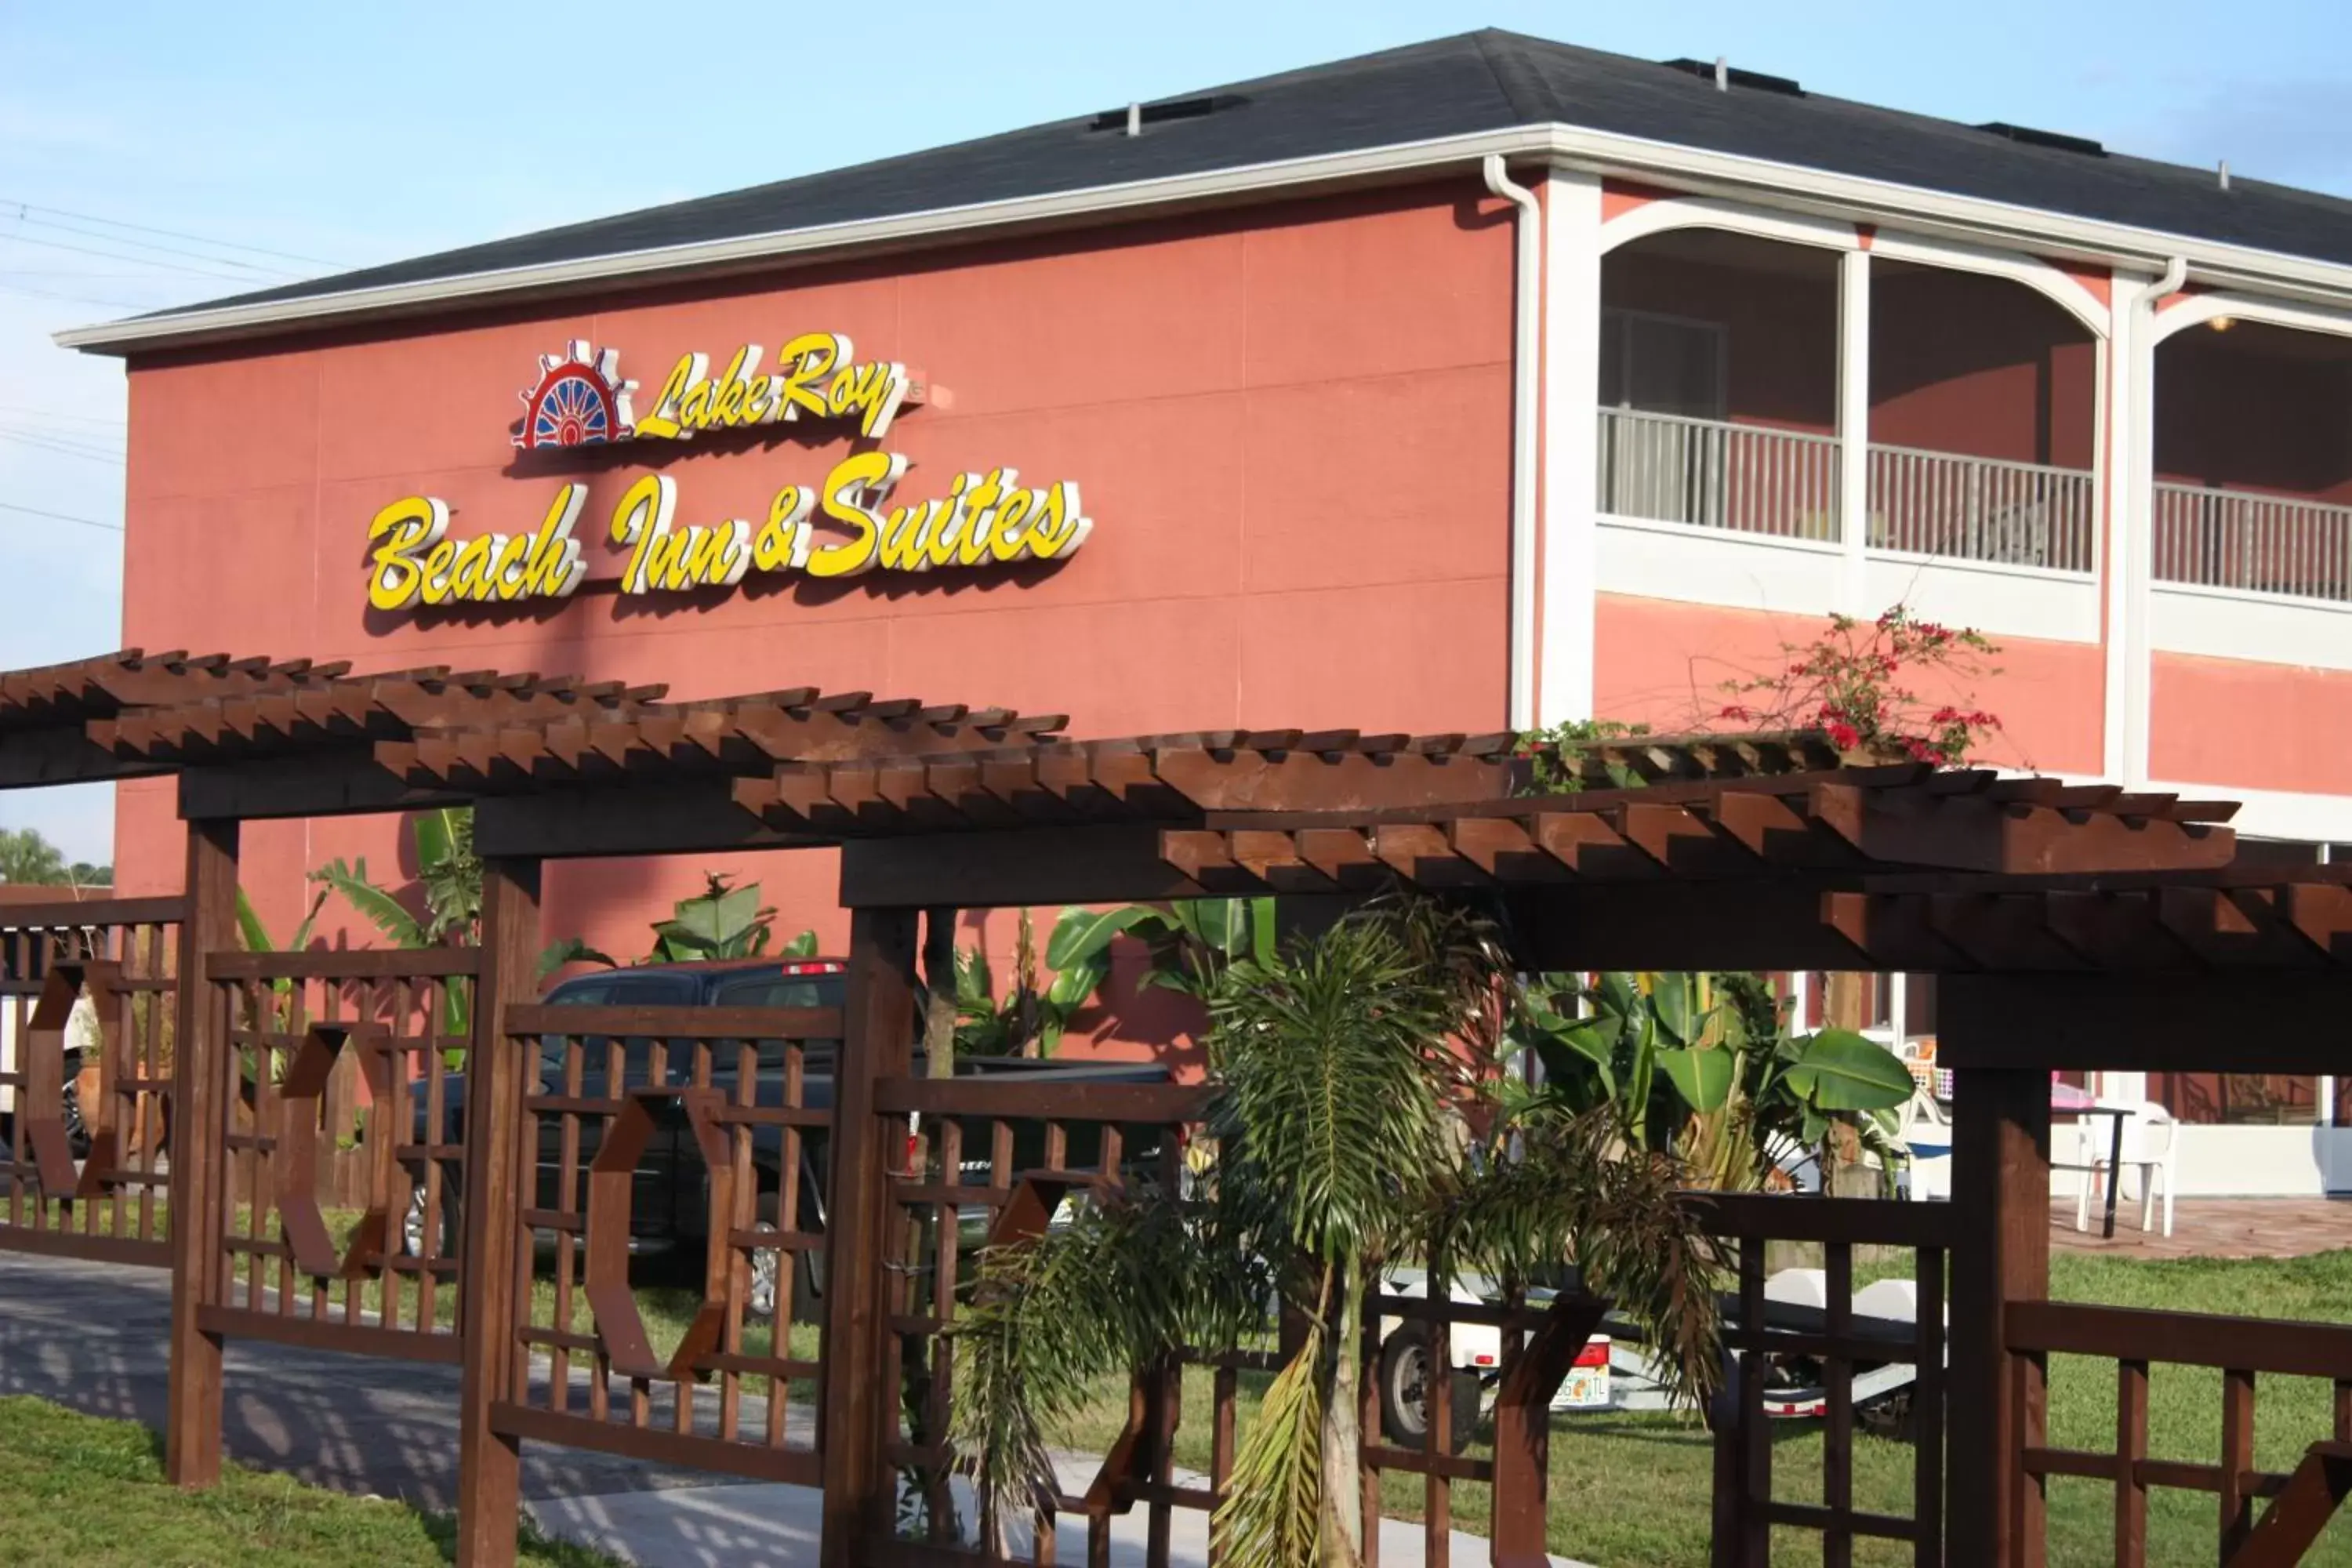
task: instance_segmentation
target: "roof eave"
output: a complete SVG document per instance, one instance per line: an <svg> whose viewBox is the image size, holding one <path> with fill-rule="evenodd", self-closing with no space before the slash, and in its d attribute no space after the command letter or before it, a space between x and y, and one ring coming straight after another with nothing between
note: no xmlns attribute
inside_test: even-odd
<svg viewBox="0 0 2352 1568"><path fill-rule="evenodd" d="M877 254L948 243L979 235L1108 222L1133 214L1221 205L1349 185L1393 183L1497 153L1812 212L2031 249L2040 254L2156 272L2178 256L2198 281L2337 306L2352 305L2352 267L1787 163L1551 122L1028 197L261 303L203 309L68 329L54 335L60 346L102 354L256 338L331 323L415 315L474 302L560 296L625 284L807 264L847 253Z"/></svg>
<svg viewBox="0 0 2352 1568"><path fill-rule="evenodd" d="M68 329L53 335L59 346L101 354L249 338L346 321L415 314L481 300L551 296L687 275L706 276L817 261L849 252L875 254L1013 231L1110 221L1137 211L1210 206L1343 186L1392 183L1498 153L1510 157L1539 157L1550 149L1550 126L1524 127L897 216L274 301L190 310Z"/></svg>

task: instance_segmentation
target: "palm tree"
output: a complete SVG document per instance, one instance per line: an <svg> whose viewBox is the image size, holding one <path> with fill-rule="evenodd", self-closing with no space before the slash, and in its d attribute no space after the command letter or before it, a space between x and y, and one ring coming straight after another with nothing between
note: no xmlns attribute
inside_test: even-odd
<svg viewBox="0 0 2352 1568"><path fill-rule="evenodd" d="M67 861L60 851L34 828L0 829L0 883L28 885L61 885L68 880Z"/></svg>
<svg viewBox="0 0 2352 1568"><path fill-rule="evenodd" d="M1355 1568L1362 1547L1357 1352L1366 1286L1391 1264L1420 1255L1435 1268L1479 1268L1514 1289L1573 1262L1582 1283L1645 1327L1682 1395L1696 1400L1717 1374L1713 1247L1677 1200L1675 1163L1625 1142L1609 1114L1576 1114L1554 1100L1501 1094L1496 1049L1514 998L1508 963L1485 924L1427 902L1377 905L1271 953L1233 960L1208 986L1214 1162L1189 1193L1132 1180L1118 1201L1087 1205L1066 1226L986 1249L971 1310L961 1319L951 1436L980 1503L983 1541L994 1543L1005 1520L1053 1495L1046 1434L1088 1398L1099 1378L1159 1366L1181 1345L1228 1348L1265 1328L1268 1302L1279 1300L1304 1322L1295 1352L1271 1382L1235 1457L1230 1487L1212 1522L1225 1560L1250 1568Z"/></svg>

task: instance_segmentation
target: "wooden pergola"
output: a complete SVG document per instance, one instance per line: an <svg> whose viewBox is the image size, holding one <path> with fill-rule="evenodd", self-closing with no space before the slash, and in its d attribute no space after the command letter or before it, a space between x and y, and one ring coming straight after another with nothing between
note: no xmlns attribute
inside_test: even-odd
<svg viewBox="0 0 2352 1568"><path fill-rule="evenodd" d="M1578 787L1538 795L1513 737L1261 729L1072 742L1060 717L800 689L676 703L658 689L434 668L359 678L341 667L123 657L0 679L0 784L175 773L189 834L172 1079L173 1476L200 1485L217 1472L223 1333L254 1332L359 1352L462 1361L461 1563L510 1561L520 1442L555 1441L824 1487L826 1564L973 1562L946 1541L898 1542L888 1529L898 1473L936 1475L946 1457L938 1426L901 1433L898 1395L908 1346L948 1371L957 1258L946 1224L931 1296L908 1293L903 1220L980 1203L1016 1222L1045 1187L1115 1174L1119 1129L1196 1121L1204 1091L1178 1086L1072 1090L913 1078L914 957L919 910L1249 894L1346 900L1402 885L1490 905L1530 968L1902 970L1942 974L1939 1061L1958 1070L1952 1203L1717 1199L1718 1229L1741 1244L1741 1293L1760 1309L1764 1239L1807 1237L1828 1247L1833 1297L1860 1243L1914 1247L1931 1308L1949 1274L1948 1375L1940 1311L1918 1329L1923 1416L1914 1514L1871 1515L1853 1503L1852 1363L1885 1354L1833 1304L1827 1335L1789 1337L1748 1317L1732 1342L1748 1370L1746 1405L1717 1425L1717 1562L1763 1563L1775 1524L1818 1531L1833 1563L1862 1535L1906 1540L1919 1563L2038 1564L2044 1478L2092 1474L2115 1483L2116 1562L2140 1562L2149 1486L2210 1490L2225 1562L2290 1563L2342 1498L2352 1442L2352 1329L2238 1331L2231 1322L2048 1303L2050 1078L2055 1068L2329 1071L2352 975L2352 885L2336 870L2242 863L2224 803L1920 766L1857 764L1812 734L1625 739L1559 759ZM355 1282L339 1316L314 1265L225 1230L235 1171L269 1172L310 1103L236 1077L231 1046L315 1062L338 1022L265 1016L271 984L425 984L465 986L472 998L464 1144L387 1150L380 1208L444 1167L467 1194L461 1256L405 1261L354 1248L347 1280L457 1291L456 1323L360 1321ZM837 845L852 931L845 1007L718 1016L713 1009L556 1010L535 1005L539 874L546 859ZM534 1129L643 1110L535 1086L525 1060L552 1037L578 1061L603 1032L657 1038L675 1080L650 1091L692 1120L715 1176L705 1311L677 1360L653 1365L615 1300L608 1237L626 1235L625 1180L575 1212L533 1206ZM238 954L232 913L242 821L409 809L470 801L488 875L480 948L424 954ZM1517 1328L1492 1459L1443 1452L1444 1401L1425 1451L1368 1447L1368 1461L1423 1475L1437 1519L1458 1479L1492 1481L1496 1563L1542 1561L1545 1411L1569 1321L1514 1305L1468 1308L1379 1296L1373 1311ZM1176 1485L1169 1463L1181 1390L1167 1368L1140 1379L1131 1426L1093 1492L1058 1504L1100 1524L1139 1504L1157 1521L1212 1502L1232 1453L1233 1382L1249 1358L1215 1350L1219 1460L1206 1489ZM1822 1504L1774 1501L1757 1371L1775 1351L1824 1358L1832 1388ZM761 1247L824 1251L830 1277L821 1364L742 1348L744 1259ZM2146 1457L2146 1367L2170 1359L2225 1368L2222 1451L2210 1466ZM2118 1366L2118 1446L2099 1455L2050 1449L2042 1429L2043 1367L2053 1351L2105 1356ZM2281 1373L2335 1380L2336 1422L2291 1476L2252 1468L2254 1377ZM783 1208L778 1231L751 1226L750 1145L757 1129L830 1141L823 1234ZM597 1331L536 1321L524 1282L534 1233L582 1267ZM1049 1170L1015 1170L1003 1133L980 1182L962 1178L961 1124L1012 1117L1055 1127ZM788 1042L782 1102L710 1099L711 1064L759 1039ZM830 1110L803 1103L797 1040L842 1039ZM820 1381L819 1441L795 1447L775 1403L790 1376ZM439 1104L437 1067L413 1086L387 1079L404 1144L411 1096ZM1064 1168L1067 1127L1098 1130L1101 1168ZM772 1379L764 1426L747 1417L746 1379ZM908 1164L908 1113L941 1130ZM587 1365L588 1408L572 1408L570 1364Z"/></svg>

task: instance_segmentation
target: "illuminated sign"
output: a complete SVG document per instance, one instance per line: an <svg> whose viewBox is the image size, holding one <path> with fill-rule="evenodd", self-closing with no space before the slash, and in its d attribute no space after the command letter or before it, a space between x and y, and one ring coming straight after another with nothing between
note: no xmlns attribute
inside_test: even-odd
<svg viewBox="0 0 2352 1568"><path fill-rule="evenodd" d="M891 499L908 465L902 456L872 450L840 460L819 488L785 485L775 493L764 520L720 519L708 523L678 522L678 486L668 475L646 474L633 484L614 508L608 536L630 552L618 586L622 595L643 595L736 586L751 573L839 579L870 572L917 573L1065 559L1078 549L1092 530L1073 481L1027 489L1009 468L958 475L941 497L894 505ZM370 604L378 610L569 598L586 575L574 530L588 487L575 481L562 485L534 531L447 539L448 507L437 498L414 495L383 508L371 523Z"/></svg>
<svg viewBox="0 0 2352 1568"><path fill-rule="evenodd" d="M633 596L733 588L753 573L827 580L867 574L966 570L1067 559L1091 532L1074 480L1024 487L1012 467L957 474L939 496L900 503L895 495L911 463L898 453L870 448L839 459L819 485L786 484L775 491L763 517L682 521L679 483L667 473L637 477L613 508L606 537L627 553L617 591ZM797 423L837 422L856 437L882 437L903 408L926 401L921 381L895 362L858 362L847 337L824 331L791 338L766 372L760 345L743 344L715 378L704 353L682 355L642 415L633 405L638 384L620 379L617 351L573 340L561 355L541 356L538 381L520 394L526 414L512 440L522 450L578 448ZM562 483L535 524L518 531L449 538L450 505L433 495L410 495L383 507L370 523L369 604L378 611L569 599L583 584L588 569L576 531L589 487L577 480Z"/></svg>
<svg viewBox="0 0 2352 1568"><path fill-rule="evenodd" d="M519 395L526 406L526 416L513 440L517 447L528 449L549 447L571 447L626 440L635 436L630 400L635 383L618 380L616 350L592 351L588 342L574 340L562 356L541 355L540 381Z"/></svg>
<svg viewBox="0 0 2352 1568"><path fill-rule="evenodd" d="M677 360L646 416L633 418L631 398L638 384L619 378L617 351L574 340L562 356L541 356L540 380L520 394L527 413L513 439L519 448L569 447L650 439L691 439L695 435L809 421L854 421L859 436L882 437L902 407L924 401L923 387L904 365L892 362L859 362L846 335L821 331L796 337L782 346L772 371L762 374L763 349L756 343L739 346L718 378L710 377L709 355L691 352Z"/></svg>

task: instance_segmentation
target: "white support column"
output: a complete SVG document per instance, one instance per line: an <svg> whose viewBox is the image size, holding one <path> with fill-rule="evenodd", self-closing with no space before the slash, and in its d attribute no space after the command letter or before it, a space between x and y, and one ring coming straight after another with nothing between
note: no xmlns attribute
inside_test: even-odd
<svg viewBox="0 0 2352 1568"><path fill-rule="evenodd" d="M2125 499L2119 537L2125 605L2124 632L2126 728L2122 781L2128 788L2142 788L2150 777L2152 723L2152 593L2155 520L2153 481L2155 416L2155 344L2152 304L2137 312L2126 334L2128 375L2133 382L2126 463L2116 492Z"/></svg>
<svg viewBox="0 0 2352 1568"><path fill-rule="evenodd" d="M1545 726L1594 716L1595 695L1598 466L1597 405L1600 362L1601 190L1599 175L1555 167L1545 190L1545 315L1543 333L1542 500L1538 721Z"/></svg>
<svg viewBox="0 0 2352 1568"><path fill-rule="evenodd" d="M2100 566L2105 602L2104 691L2102 773L2106 779L2122 784L2127 777L2129 687L2127 623L2126 521L2132 465L2130 432L2140 386L2131 369L2134 321L2143 280L2118 273L2111 279L2111 328L2105 346L2105 423L2101 432Z"/></svg>
<svg viewBox="0 0 2352 1568"><path fill-rule="evenodd" d="M2154 333L2147 297L2160 282L2146 276L2120 273L2115 276L2107 382L2103 576L2106 595L2105 696L2103 770L2109 779L2136 789L2150 778L2151 642L2149 630L2154 547L2153 486Z"/></svg>
<svg viewBox="0 0 2352 1568"><path fill-rule="evenodd" d="M1885 607L1864 604L1866 590L1864 552L1868 539L1868 503L1870 254L1858 247L1841 256L1840 279L1838 427L1841 443L1839 510L1843 555L1839 597L1840 607L1849 615L1868 616Z"/></svg>

